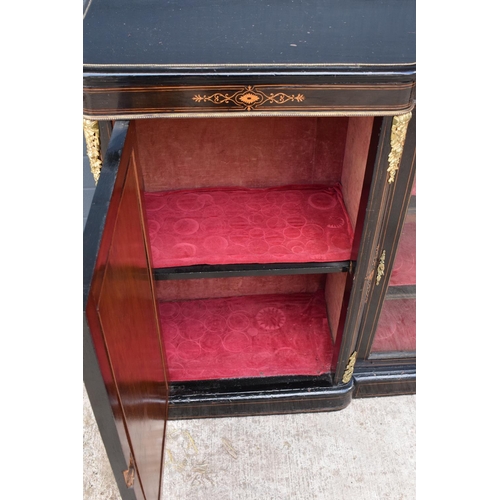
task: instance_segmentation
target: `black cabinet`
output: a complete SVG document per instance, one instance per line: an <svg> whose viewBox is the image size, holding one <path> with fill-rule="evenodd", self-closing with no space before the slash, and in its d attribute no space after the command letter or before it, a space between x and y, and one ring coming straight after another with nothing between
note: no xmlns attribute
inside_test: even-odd
<svg viewBox="0 0 500 500"><path fill-rule="evenodd" d="M380 22L359 26L356 2L309 2L310 29L304 31L300 3L283 6L252 2L265 24L287 15L283 33L265 28L261 39L249 26L248 2L234 2L221 19L201 3L187 13L173 3L164 9L157 1L140 8L104 0L93 0L84 19L84 114L91 164L99 180L84 232L84 309L85 383L122 495L158 498L166 421L172 419L345 409L353 397L415 392L415 330L391 335L393 323L410 322L415 300L415 283L406 279L413 269L415 137L415 87L414 42L407 29L415 20L412 2L376 3L367 7ZM214 37L214 51L206 51L203 35L207 31L225 38ZM243 24L223 24L235 15Z"/></svg>

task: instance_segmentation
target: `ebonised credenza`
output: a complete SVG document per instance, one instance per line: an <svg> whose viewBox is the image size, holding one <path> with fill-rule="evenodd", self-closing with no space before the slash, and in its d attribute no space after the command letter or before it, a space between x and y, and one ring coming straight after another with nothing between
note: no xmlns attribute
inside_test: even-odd
<svg viewBox="0 0 500 500"><path fill-rule="evenodd" d="M415 155L415 2L410 0L302 0L269 3L260 0L123 2L116 0L92 0L84 5L83 126L96 189L84 231L84 381L123 499L159 499L166 420L170 419L342 410L353 398L414 393L416 385L415 252L416 218Z"/></svg>

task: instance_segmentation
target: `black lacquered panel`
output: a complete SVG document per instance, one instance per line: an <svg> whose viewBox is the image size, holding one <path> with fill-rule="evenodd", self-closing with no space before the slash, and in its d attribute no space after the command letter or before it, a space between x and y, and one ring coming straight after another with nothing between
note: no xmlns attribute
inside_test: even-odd
<svg viewBox="0 0 500 500"><path fill-rule="evenodd" d="M128 0L92 0L84 18L84 64L125 67L171 66L222 67L229 65L285 67L354 65L411 66L415 64L415 0L292 0L288 1L246 0L171 0L132 1Z"/></svg>

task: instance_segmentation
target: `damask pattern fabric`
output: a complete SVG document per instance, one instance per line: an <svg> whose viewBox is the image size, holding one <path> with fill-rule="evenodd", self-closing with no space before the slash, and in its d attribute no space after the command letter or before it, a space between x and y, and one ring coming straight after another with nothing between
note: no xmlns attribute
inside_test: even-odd
<svg viewBox="0 0 500 500"><path fill-rule="evenodd" d="M160 302L159 311L164 347L166 352L169 380L174 381L261 377L288 375L316 375L328 372L332 364L333 347L326 312L324 291L313 294L288 294L248 296L201 300Z"/></svg>
<svg viewBox="0 0 500 500"><path fill-rule="evenodd" d="M331 186L290 186L261 189L233 188L221 188L145 193L145 207L147 216L153 263L154 268L206 264L322 262L350 260L353 233L343 201L340 185Z"/></svg>

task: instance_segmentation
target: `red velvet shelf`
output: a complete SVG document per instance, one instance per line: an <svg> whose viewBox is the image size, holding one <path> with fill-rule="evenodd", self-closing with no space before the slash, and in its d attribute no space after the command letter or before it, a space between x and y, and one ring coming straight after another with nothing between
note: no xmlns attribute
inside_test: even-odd
<svg viewBox="0 0 500 500"><path fill-rule="evenodd" d="M377 329L372 347L372 352L409 351L416 351L416 299L402 299L400 300L386 300L383 305Z"/></svg>
<svg viewBox="0 0 500 500"><path fill-rule="evenodd" d="M159 313L170 381L182 381L300 375L320 375L331 370L333 347L323 290L315 293L259 295L199 300L160 302Z"/></svg>
<svg viewBox="0 0 500 500"><path fill-rule="evenodd" d="M152 253L153 267L157 268L206 264L212 264L332 262L350 260L353 232L343 200L340 184L330 186L306 185L259 189L239 188L215 188L145 193L145 203Z"/></svg>

